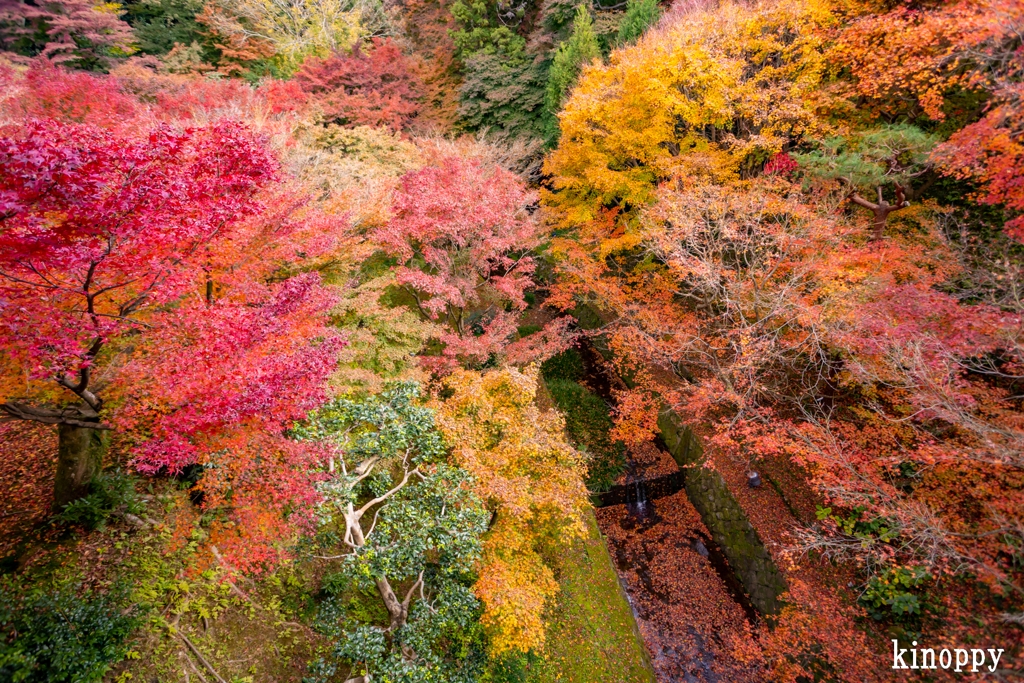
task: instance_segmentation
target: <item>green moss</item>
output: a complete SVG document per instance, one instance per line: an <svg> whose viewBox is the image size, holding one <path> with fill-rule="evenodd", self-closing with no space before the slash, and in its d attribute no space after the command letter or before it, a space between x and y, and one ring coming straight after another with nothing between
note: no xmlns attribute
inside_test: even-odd
<svg viewBox="0 0 1024 683"><path fill-rule="evenodd" d="M585 370L582 357L576 349L571 348L543 362L541 372L545 380L570 380L575 381L582 378Z"/></svg>
<svg viewBox="0 0 1024 683"><path fill-rule="evenodd" d="M613 440L610 435L613 424L608 405L598 396L577 382L563 379L547 381L548 389L554 401L564 416L569 437L578 447L586 450L591 455L586 482L591 491L604 491L611 487L615 479L625 468L625 447L622 442Z"/></svg>
<svg viewBox="0 0 1024 683"><path fill-rule="evenodd" d="M546 653L542 660L531 666L526 680L530 683L550 683L554 681L565 681L569 683L653 683L655 679L637 629L634 617L620 585L605 543L592 511L586 515L587 536L572 543L563 543L547 551L561 588L551 614Z"/></svg>
<svg viewBox="0 0 1024 683"><path fill-rule="evenodd" d="M524 338L533 334L541 331L543 327L539 325L525 325L517 327L517 331L519 338Z"/></svg>

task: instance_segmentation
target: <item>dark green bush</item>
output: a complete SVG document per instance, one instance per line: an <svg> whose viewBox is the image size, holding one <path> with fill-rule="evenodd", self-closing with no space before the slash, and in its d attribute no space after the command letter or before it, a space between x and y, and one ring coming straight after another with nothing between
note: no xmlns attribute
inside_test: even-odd
<svg viewBox="0 0 1024 683"><path fill-rule="evenodd" d="M924 585L933 578L925 567L897 566L871 577L858 601L876 621L890 620L901 625L908 626L918 623L929 605L923 598Z"/></svg>
<svg viewBox="0 0 1024 683"><path fill-rule="evenodd" d="M145 510L135 490L135 478L119 470L99 474L90 484L90 493L86 496L65 505L55 517L56 521L67 524L78 525L93 529L102 527L113 511L120 509L133 514L140 514Z"/></svg>
<svg viewBox="0 0 1024 683"><path fill-rule="evenodd" d="M583 377L585 369L582 357L577 349L571 348L546 360L541 367L541 373L545 380L549 381L556 380L567 380L576 381Z"/></svg>
<svg viewBox="0 0 1024 683"><path fill-rule="evenodd" d="M0 680L13 682L86 683L100 680L109 669L128 654L127 639L142 623L142 613L135 607L127 607L127 592L123 587L102 593L74 586L52 587L27 585L23 580L5 577L0 579Z"/></svg>
<svg viewBox="0 0 1024 683"><path fill-rule="evenodd" d="M591 491L605 491L611 487L615 479L625 468L625 447L622 442L612 440L610 434L613 424L608 405L598 396L577 382L564 379L547 380L547 387L554 401L565 417L568 435L577 446L586 450L591 455L586 482Z"/></svg>

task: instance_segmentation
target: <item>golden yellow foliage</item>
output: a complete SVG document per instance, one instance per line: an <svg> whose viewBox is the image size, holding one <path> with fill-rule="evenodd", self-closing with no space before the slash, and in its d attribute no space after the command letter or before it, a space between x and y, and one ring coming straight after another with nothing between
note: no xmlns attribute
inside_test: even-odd
<svg viewBox="0 0 1024 683"><path fill-rule="evenodd" d="M481 374L459 369L445 380L445 387L454 394L437 405L436 423L451 446L456 463L475 475L477 493L486 500L497 516L487 536L475 591L486 607L481 621L491 630L493 652L540 650L544 647L545 630L543 620L544 607L559 588L538 550L539 543L550 536L579 537L584 532L580 515L589 501L583 479L585 458L566 441L563 420L555 412L542 412L534 403L539 375L536 365L521 371L511 368Z"/></svg>
<svg viewBox="0 0 1024 683"><path fill-rule="evenodd" d="M559 147L550 155L545 168L554 178L554 190L543 197L556 227L574 229L601 218L602 211L614 207L624 211L605 236L602 255L631 248L638 243L633 210L649 202L658 183L673 177L722 183L739 177L782 149L787 140L807 134L822 135L827 127L818 113L825 103L822 86L825 75L821 29L832 21L826 6L816 0L786 0L749 7L727 3L713 10L677 12L634 46L613 52L607 65L595 64L585 68L560 118L562 135Z"/></svg>

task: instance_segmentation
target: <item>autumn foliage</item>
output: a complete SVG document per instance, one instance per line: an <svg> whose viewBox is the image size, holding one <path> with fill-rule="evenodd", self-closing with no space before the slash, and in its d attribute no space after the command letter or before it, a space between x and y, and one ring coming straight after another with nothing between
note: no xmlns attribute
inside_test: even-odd
<svg viewBox="0 0 1024 683"><path fill-rule="evenodd" d="M949 230L954 210L925 197L940 174L976 179L982 188L976 196L1007 209L1006 237L1017 238L1015 110L1018 87L1009 35L1020 16L1012 8L956 3L930 10L903 8L848 18L814 1L678 9L633 47L585 70L561 114L562 142L546 161L554 187L542 197L561 271L554 298L568 310L584 304L600 310L611 347L626 367L646 367L650 378L624 397L623 431L636 432L637 413L672 409L704 432L715 452L747 469L779 457L801 467L827 512L821 525L799 531L789 540L800 553L852 561L871 575L901 561L943 576L968 570L1001 594L1016 593L1022 577L1008 558L1019 544L1021 492L1016 475L1021 435L1011 387L1019 383L1021 306L1006 298L1005 264L980 265L975 238ZM989 97L993 111L941 142L935 122L961 117L965 99ZM849 78L828 84L829 64L848 69ZM861 530L885 522L883 539ZM979 483L966 491L952 484L967 478ZM989 283L975 291L959 279ZM998 30L987 17L1003 17Z"/></svg>
<svg viewBox="0 0 1024 683"><path fill-rule="evenodd" d="M139 314L180 296L200 266L203 250L230 223L258 209L254 194L274 177L277 165L250 134L238 125L227 124L178 132L158 127L141 140L126 139L90 126L49 122L32 122L17 135L4 139L4 295L10 309L5 322L5 345L20 356L32 377L62 379L90 373L104 344L134 329ZM101 192L101 188L116 187L116 192Z"/></svg>
<svg viewBox="0 0 1024 683"><path fill-rule="evenodd" d="M552 322L544 333L513 342L519 316L526 307L525 293L532 288L535 262L530 250L539 244L538 228L526 210L534 197L512 173L475 161L451 157L440 160L440 164L404 176L394 201L395 217L375 234L384 251L398 259L396 281L408 291L417 310L428 319L441 321L449 329L439 337L445 348L437 363L439 368L451 367L455 360L482 364L497 354L519 364L558 353L564 344L565 319Z"/></svg>
<svg viewBox="0 0 1024 683"><path fill-rule="evenodd" d="M265 194L278 180L278 163L257 134L232 121L180 130L161 124L142 134L129 132L121 115L108 120L116 129L52 120L31 120L3 140L3 274L5 367L20 379L3 408L8 417L81 428L123 428L133 435L139 470L177 472L190 463L211 465L212 453L224 458L204 481L209 505L219 505L230 490L236 514L258 525L277 524L282 509L310 496L311 482L285 474L305 471L307 455L280 439L284 425L313 405L342 344L337 333L322 326L334 301L314 272L268 283L264 280L277 267L293 262L299 250L309 255L325 252L334 243L299 229L330 227L307 210L300 224L292 214L267 211ZM259 544L249 537L244 552L229 554L240 569L268 558L255 551ZM110 110L62 107L61 114L94 120ZM58 88L59 72L46 72L50 93ZM291 212L300 211L306 199L291 197ZM263 258L255 261L247 249L261 248ZM72 93L81 85L74 79L63 88Z"/></svg>
<svg viewBox="0 0 1024 683"><path fill-rule="evenodd" d="M356 46L350 54L337 53L325 58L310 57L296 74L295 79L305 93L310 94L322 111L323 122L349 126L365 125L390 127L401 131L411 125L419 110L421 86L410 62L393 41L374 39L364 53L362 46Z"/></svg>
<svg viewBox="0 0 1024 683"><path fill-rule="evenodd" d="M198 649L153 592L187 594L204 626L200 647L220 642L216 614L181 581L219 581L241 602L272 585L274 622L314 649L306 680L498 681L549 674L578 597L607 541L658 675L781 681L887 679L878 653L904 641L955 643L1018 638L1024 612L1024 291L1024 64L1022 0L793 0L584 3L518 1L223 0L113 4L57 0L0 3L0 409L6 457L0 480L28 510L3 509L25 529L53 514L37 545L46 546L102 494L104 467L115 461L146 505L113 504L95 513L132 549L144 534L155 552L191 558L133 601L155 600L159 634L138 642ZM716 486L774 576L755 609L746 568L727 567L720 548L736 541L700 509L694 487ZM37 546L0 536L18 574ZM686 448L663 451L667 423L686 431ZM13 635L0 624L0 677ZM80 534L84 557L105 532ZM235 583L276 576L249 594ZM590 512L597 499L630 501Z"/></svg>
<svg viewBox="0 0 1024 683"><path fill-rule="evenodd" d="M587 500L583 477L586 460L565 439L563 422L553 414L540 411L534 403L539 373L535 365L522 372L509 369L480 376L461 370L446 378L445 387L454 394L439 406L437 421L441 431L453 447L453 459L475 477L475 490L493 512L492 525L484 541L479 578L474 590L484 604L483 622L492 632L494 652L542 650L546 633L543 616L559 586L539 551L543 541L553 536L565 542L582 534L581 516Z"/></svg>

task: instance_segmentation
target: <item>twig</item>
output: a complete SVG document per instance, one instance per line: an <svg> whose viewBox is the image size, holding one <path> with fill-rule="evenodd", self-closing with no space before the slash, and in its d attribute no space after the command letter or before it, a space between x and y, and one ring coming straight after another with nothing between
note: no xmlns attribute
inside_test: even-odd
<svg viewBox="0 0 1024 683"><path fill-rule="evenodd" d="M244 592L229 578L225 578L226 582L235 593L245 601L255 604L251 598ZM211 545L210 548L211 552L219 564L233 571L235 570L230 564L226 562L219 552L216 546Z"/></svg>
<svg viewBox="0 0 1024 683"><path fill-rule="evenodd" d="M216 671L202 655L199 651L184 634L179 632L178 635L184 643L192 652L203 665L214 677L219 683L227 683Z"/></svg>
<svg viewBox="0 0 1024 683"><path fill-rule="evenodd" d="M191 659L186 654L185 658L192 670L200 680L204 683L208 683L207 679L202 674Z"/></svg>

